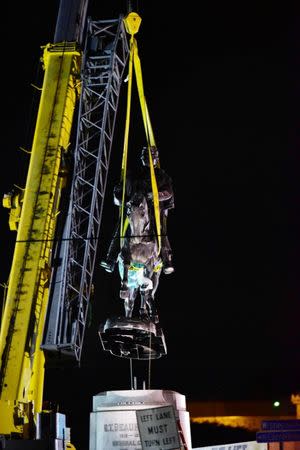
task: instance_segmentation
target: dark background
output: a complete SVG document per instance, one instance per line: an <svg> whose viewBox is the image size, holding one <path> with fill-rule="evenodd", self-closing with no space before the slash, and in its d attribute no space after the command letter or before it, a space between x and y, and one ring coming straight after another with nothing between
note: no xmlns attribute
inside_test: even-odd
<svg viewBox="0 0 300 450"><path fill-rule="evenodd" d="M299 156L298 147L299 61L299 16L296 10L287 13L273 2L199 2L187 4L144 0L139 2L137 11L143 19L137 37L143 72L145 92L162 166L172 177L175 191L175 208L169 216L169 236L174 252L175 274L162 275L156 297L159 303L160 320L164 331L168 353L151 364L151 388L174 390L186 395L187 400L254 400L288 398L300 388L299 321L299 189L298 180ZM33 85L41 76L41 46L53 40L59 1L33 1L24 6L8 3L3 6L1 33L2 43L1 79L2 93L1 145L3 158L0 170L0 195L7 192L16 184L24 187L29 158L19 147L30 148L38 95ZM110 275L97 265L95 272L95 298L91 325L87 331L85 348L80 368L56 367L46 372L45 397L58 402L67 413L75 443L82 449L88 449L88 423L94 394L107 390L130 389L129 360L117 358L103 351L97 334L98 326L121 304L118 298L119 278L117 273ZM99 246L99 260L106 253L117 213L112 204L111 188L120 175L124 127L124 116L119 112ZM8 212L3 207L0 211L2 269L0 282L5 283L9 273L15 236L7 227ZM126 1L90 1L90 13L93 19L115 18L126 11ZM145 141L137 102L133 102L135 111L130 132L130 158L135 161ZM134 371L140 383L149 377L148 364L135 364ZM203 442L193 441L193 446L201 446ZM120 111L125 103L125 89ZM231 442L241 442L235 436Z"/></svg>

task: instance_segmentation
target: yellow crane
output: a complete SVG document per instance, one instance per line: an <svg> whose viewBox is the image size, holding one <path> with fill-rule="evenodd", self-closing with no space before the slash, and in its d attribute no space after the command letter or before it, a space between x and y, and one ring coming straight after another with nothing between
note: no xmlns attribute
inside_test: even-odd
<svg viewBox="0 0 300 450"><path fill-rule="evenodd" d="M77 9L82 19L79 25L75 20L66 27L64 11L65 2L61 2L54 42L45 46L43 52L44 78L25 188L19 192L5 195L2 204L10 209L9 220L10 228L17 231L16 241L4 306L0 336L0 434L9 438L13 436L23 439L33 439L36 414L42 411L44 375L44 353L40 348L48 301L49 281L51 270L51 255L60 205L61 192L64 185L64 170L63 163L70 146L70 138L75 108L80 92L80 73L82 53L80 40L87 7L87 1L77 1ZM67 40L67 35L72 37Z"/></svg>
<svg viewBox="0 0 300 450"><path fill-rule="evenodd" d="M60 0L54 42L44 46L42 57L44 75L25 188L4 195L3 206L9 209L9 228L17 233L13 257L4 300L0 334L0 448L4 439L7 449L56 449L59 441L59 448L71 449L70 435L64 414L43 407L45 364L49 353L58 354L62 365L64 356L80 362L90 300L93 292L93 275L115 123L122 78L129 54L129 50L123 18L104 20L87 19L88 0Z"/></svg>
<svg viewBox="0 0 300 450"><path fill-rule="evenodd" d="M134 63L144 124L149 148L155 143L143 90L140 65L134 35L136 31L132 25L139 17L133 13L127 21L121 16L117 19L97 21L87 18L88 0L60 0L54 40L43 47L42 59L44 71L43 83L31 151L25 188L3 195L3 206L9 209L9 228L16 232L16 242L4 302L0 333L0 449L2 438L7 442L5 448L19 449L26 448L57 449L54 441L61 440L62 449L73 448L63 414L43 408L45 362L49 353L80 361L90 300L93 292L93 276L117 110L123 74L130 54ZM63 429L63 434L47 439L41 429L52 413ZM158 200L156 182L152 166L152 185L156 209L156 221L159 230ZM40 447L24 445L39 440ZM131 42L127 43L127 33L131 34ZM74 125L76 142L72 142Z"/></svg>

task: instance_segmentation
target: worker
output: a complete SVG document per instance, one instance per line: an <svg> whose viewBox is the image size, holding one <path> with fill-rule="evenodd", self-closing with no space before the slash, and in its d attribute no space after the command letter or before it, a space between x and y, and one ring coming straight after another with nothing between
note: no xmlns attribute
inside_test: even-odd
<svg viewBox="0 0 300 450"><path fill-rule="evenodd" d="M150 147L157 185L159 199L161 230L161 256L163 264L163 271L166 275L174 272L172 249L167 234L167 226L168 210L174 208L174 195L172 183L172 179L164 170L159 167L159 155L156 147ZM141 160L142 164L139 168L136 173L132 174L129 171L126 178L126 184L125 203L131 198L134 193L140 192L146 196L153 212L153 197L149 161L149 156L148 147L143 147L141 154ZM113 235L105 260L99 264L108 272L113 272L115 267L120 249L120 220ZM114 187L113 197L114 195L114 204L121 207L122 201L123 183L121 182Z"/></svg>

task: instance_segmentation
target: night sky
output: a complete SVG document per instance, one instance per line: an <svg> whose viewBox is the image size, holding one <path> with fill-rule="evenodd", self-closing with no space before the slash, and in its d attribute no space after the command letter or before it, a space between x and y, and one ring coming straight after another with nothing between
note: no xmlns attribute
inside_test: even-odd
<svg viewBox="0 0 300 450"><path fill-rule="evenodd" d="M186 395L187 400L272 399L289 396L300 389L299 264L299 197L298 170L300 163L298 148L299 88L299 45L298 17L295 11L288 16L273 2L200 2L196 13L193 3L177 6L174 2L139 1L138 11L143 20L137 38L143 73L144 87L162 166L174 180L175 208L169 215L169 238L174 252L175 274L162 275L156 296L168 353L151 364L151 388L174 390ZM40 47L53 40L59 1L43 2L35 0L27 3L23 10L16 9L13 3L7 4L0 31L2 40L2 120L1 133L3 161L0 170L0 194L7 193L15 184L24 186L29 158L19 147L30 149L34 115L38 95L32 86L41 74ZM69 413L75 439L82 444L86 439L93 394L107 390L130 389L129 361L103 352L97 332L100 323L121 305L118 298L119 282L118 273L110 275L97 265L95 272L95 301L91 326L87 332L81 368L57 367L46 373L45 396L58 401ZM112 202L112 185L119 180L124 128L120 112L117 123L99 247L99 259L105 255L117 214ZM8 212L3 207L0 211L2 268L1 283L7 282L13 250L14 234L8 230ZM90 13L93 19L116 18L126 11L126 1L93 1ZM130 134L130 158L138 158L140 149L146 143L137 105L137 112ZM147 365L138 363L135 369L140 380L148 378ZM287 23L289 27L287 50Z"/></svg>

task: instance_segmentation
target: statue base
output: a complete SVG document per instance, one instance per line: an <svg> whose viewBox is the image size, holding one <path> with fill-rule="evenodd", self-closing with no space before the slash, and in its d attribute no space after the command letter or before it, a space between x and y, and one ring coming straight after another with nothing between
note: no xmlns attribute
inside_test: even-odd
<svg viewBox="0 0 300 450"><path fill-rule="evenodd" d="M145 360L150 359L157 359L167 354L166 345L163 332L159 325L147 320L143 321L138 319L130 319L123 317L119 317L115 318L108 318L105 323L100 325L99 334L103 349L106 351L110 351L114 356L131 359Z"/></svg>
<svg viewBox="0 0 300 450"><path fill-rule="evenodd" d="M90 415L90 450L127 450L141 450L141 443L136 412L139 410L163 407L166 406L173 406L178 430L180 436L181 444L180 449L192 450L191 438L190 419L189 413L186 409L186 401L185 396L174 391L168 390L121 390L117 391L108 391L100 393L93 397L93 411ZM173 445L167 445L162 448L175 449ZM154 434L151 447L158 448L154 443Z"/></svg>

